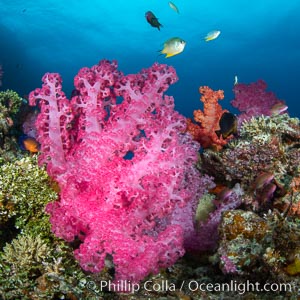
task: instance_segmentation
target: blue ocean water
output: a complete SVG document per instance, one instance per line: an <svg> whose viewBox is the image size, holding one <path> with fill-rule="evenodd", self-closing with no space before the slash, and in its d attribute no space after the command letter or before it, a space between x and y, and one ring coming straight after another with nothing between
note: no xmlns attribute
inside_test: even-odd
<svg viewBox="0 0 300 300"><path fill-rule="evenodd" d="M177 110L189 118L194 110L200 107L198 87L202 85L208 85L214 89L223 89L225 93L224 107L230 109L230 102L233 98L232 89L235 75L240 82L247 83L262 79L268 83L268 90L275 92L278 98L285 100L289 107L290 116L300 116L299 96L300 76L300 0L283 1L275 0L176 0L172 1L179 8L179 15L169 7L167 0L122 0L50 1L30 0L24 1L0 0L1 15L0 26L0 62L5 72L1 89L14 89L21 95L25 95L35 88L41 86L41 78L45 72L59 72L63 77L64 92L69 96L73 87L73 78L81 67L94 65L103 58L118 60L120 70L126 74L135 73L151 65L156 61L174 66L180 80L168 90L167 94L174 96ZM168 59L157 54L166 40L177 35L187 42L184 52ZM145 19L145 12L151 10L163 25L160 31L150 26ZM220 30L221 34L217 39L206 43L201 39L211 30Z"/></svg>

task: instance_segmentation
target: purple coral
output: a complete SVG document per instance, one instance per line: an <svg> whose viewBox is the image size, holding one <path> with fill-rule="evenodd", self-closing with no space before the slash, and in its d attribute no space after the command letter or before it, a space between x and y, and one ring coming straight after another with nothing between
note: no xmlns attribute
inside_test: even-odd
<svg viewBox="0 0 300 300"><path fill-rule="evenodd" d="M266 115L268 116L272 114L271 109L277 104L284 103L284 101L278 99L274 93L266 91L267 87L266 81L259 80L253 83L247 84L239 83L234 86L233 91L235 95L235 99L231 101L232 106L236 107L241 113L238 117L239 123L240 125L244 120L248 121L254 116Z"/></svg>

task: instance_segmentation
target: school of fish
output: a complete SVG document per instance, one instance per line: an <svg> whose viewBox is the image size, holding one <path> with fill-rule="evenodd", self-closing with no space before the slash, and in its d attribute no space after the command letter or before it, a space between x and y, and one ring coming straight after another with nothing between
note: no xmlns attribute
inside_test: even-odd
<svg viewBox="0 0 300 300"><path fill-rule="evenodd" d="M165 58L168 58L179 54L183 52L185 48L186 44L186 41L179 37L172 37L163 43L163 49L159 50L159 51L161 55L165 54ZM157 28L160 32L160 28L164 26L159 22L159 20L156 16L152 11L148 11L145 13L145 17L147 21L151 26ZM201 39L207 42L214 40L218 38L221 32L220 30L214 30L209 32ZM177 6L173 2L169 1L168 4L171 9L178 14L179 14L179 10Z"/></svg>

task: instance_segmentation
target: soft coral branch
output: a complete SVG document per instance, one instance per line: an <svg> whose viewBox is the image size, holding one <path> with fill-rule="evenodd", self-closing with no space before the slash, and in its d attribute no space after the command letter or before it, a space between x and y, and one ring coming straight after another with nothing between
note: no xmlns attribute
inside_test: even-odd
<svg viewBox="0 0 300 300"><path fill-rule="evenodd" d="M39 88L30 93L29 98L29 103L34 106L38 103L41 111L37 118L38 141L41 143L41 154L39 158L40 163L47 163L47 171L53 177L64 172L66 167L66 157L72 145L72 141L70 129L70 125L74 117L72 111L70 103L61 89L62 80L59 74L55 73L47 73L42 77L43 84L42 89Z"/></svg>
<svg viewBox="0 0 300 300"><path fill-rule="evenodd" d="M217 101L224 99L224 94L222 90L214 91L207 86L203 86L199 88L199 91L202 95L200 100L203 102L203 111L199 110L194 110L194 120L198 123L193 123L192 120L188 120L187 125L187 131L191 133L195 140L199 141L202 147L206 148L211 147L215 147L219 149L228 142L224 138L223 140L222 136L218 137L215 131L220 129L219 125L219 121L223 113L228 111L223 109Z"/></svg>

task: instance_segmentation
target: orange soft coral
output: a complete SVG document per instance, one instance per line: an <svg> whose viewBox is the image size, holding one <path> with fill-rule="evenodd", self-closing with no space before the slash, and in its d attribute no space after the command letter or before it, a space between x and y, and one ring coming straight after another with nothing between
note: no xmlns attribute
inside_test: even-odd
<svg viewBox="0 0 300 300"><path fill-rule="evenodd" d="M203 86L199 88L199 91L202 95L200 100L204 103L203 111L199 110L194 110L194 120L200 124L191 123L193 122L189 119L187 123L187 131L191 133L195 140L199 141L202 147L205 148L212 147L217 149L221 149L223 145L227 144L227 140L223 139L222 136L218 137L215 131L220 129L219 125L219 121L223 113L228 111L222 109L218 102L224 98L224 94L222 90L214 91L207 86Z"/></svg>

